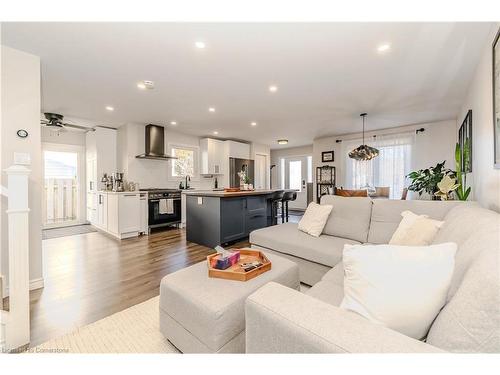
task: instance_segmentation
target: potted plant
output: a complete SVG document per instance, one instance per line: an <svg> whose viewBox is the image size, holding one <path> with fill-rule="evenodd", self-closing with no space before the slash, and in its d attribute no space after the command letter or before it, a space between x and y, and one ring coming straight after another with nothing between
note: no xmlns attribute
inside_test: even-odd
<svg viewBox="0 0 500 375"><path fill-rule="evenodd" d="M420 197L424 192L430 195L432 199L439 199L439 195L435 195L440 189L437 184L442 182L444 176L448 176L453 179L455 178L455 172L445 167L445 161L438 163L436 166L411 172L406 176L412 181L408 187L408 190L418 192Z"/></svg>
<svg viewBox="0 0 500 375"><path fill-rule="evenodd" d="M456 171L456 177L458 186L455 192L459 200L466 201L471 191L471 187L466 187L467 173L470 169L470 138L464 144L463 149L461 148L459 143L456 143L455 153Z"/></svg>

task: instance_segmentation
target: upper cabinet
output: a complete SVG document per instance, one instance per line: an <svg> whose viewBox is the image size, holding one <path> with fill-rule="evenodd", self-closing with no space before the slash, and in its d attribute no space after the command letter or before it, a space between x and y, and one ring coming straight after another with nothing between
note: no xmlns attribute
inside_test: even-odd
<svg viewBox="0 0 500 375"><path fill-rule="evenodd" d="M243 143L229 140L224 142L227 156L233 158L246 159L250 159L250 145L246 143Z"/></svg>
<svg viewBox="0 0 500 375"><path fill-rule="evenodd" d="M201 174L209 175L213 175L224 174L224 161L225 157L224 152L224 142L219 140L208 138L204 138L200 140L200 152L201 170Z"/></svg>
<svg viewBox="0 0 500 375"><path fill-rule="evenodd" d="M87 165L89 165L89 161L93 160L93 171L87 171L87 176L91 175L94 181L88 181L87 190L95 191L99 189L98 183L104 173L110 174L118 171L117 170L117 133L116 129L97 127L94 132L88 132L86 135L86 151Z"/></svg>

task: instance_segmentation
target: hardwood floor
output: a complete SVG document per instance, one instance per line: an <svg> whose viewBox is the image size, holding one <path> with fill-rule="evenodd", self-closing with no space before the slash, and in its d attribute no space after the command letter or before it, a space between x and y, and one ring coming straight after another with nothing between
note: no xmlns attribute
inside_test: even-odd
<svg viewBox="0 0 500 375"><path fill-rule="evenodd" d="M31 292L31 347L36 345L144 301L158 295L160 282L165 275L205 259L214 250L186 241L184 229L168 229L151 235L119 241L100 232L43 240L43 261L45 288ZM247 246L248 242L241 242L229 247L240 247Z"/></svg>

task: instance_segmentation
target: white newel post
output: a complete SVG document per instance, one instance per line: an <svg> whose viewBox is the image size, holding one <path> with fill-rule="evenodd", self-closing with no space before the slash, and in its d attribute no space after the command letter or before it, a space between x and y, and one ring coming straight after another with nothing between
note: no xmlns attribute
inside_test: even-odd
<svg viewBox="0 0 500 375"><path fill-rule="evenodd" d="M9 309L5 333L5 345L8 350L20 348L30 342L29 268L29 218L28 195L28 178L31 171L23 165L13 165L5 170L8 177L8 241L9 245L8 256L9 282Z"/></svg>

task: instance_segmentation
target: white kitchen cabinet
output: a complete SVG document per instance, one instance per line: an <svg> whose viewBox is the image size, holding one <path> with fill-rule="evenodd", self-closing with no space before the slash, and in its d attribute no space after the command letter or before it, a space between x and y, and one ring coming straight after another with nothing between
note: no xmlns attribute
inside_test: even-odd
<svg viewBox="0 0 500 375"><path fill-rule="evenodd" d="M249 159L250 157L250 145L245 143L228 140L229 141L224 141L224 145L227 156L233 158L245 159Z"/></svg>
<svg viewBox="0 0 500 375"><path fill-rule="evenodd" d="M93 224L98 225L99 216L97 212L98 208L98 199L97 192L100 188L100 181L104 173L111 174L117 172L116 168L117 164L117 148L116 143L117 135L115 129L96 127L95 131L86 133L86 178L87 182L86 186L87 212L87 220Z"/></svg>
<svg viewBox="0 0 500 375"><path fill-rule="evenodd" d="M140 228L139 232L141 233L148 234L148 203L147 194L145 193L140 193Z"/></svg>
<svg viewBox="0 0 500 375"><path fill-rule="evenodd" d="M201 174L208 175L218 175L224 173L224 142L222 141L210 138L205 138L200 140L200 148L201 170Z"/></svg>
<svg viewBox="0 0 500 375"><path fill-rule="evenodd" d="M97 218L95 224L95 225L101 229L106 230L107 230L108 222L108 194L104 192L98 192L97 195Z"/></svg>
<svg viewBox="0 0 500 375"><path fill-rule="evenodd" d="M139 232L140 228L140 203L139 194L130 193L119 194L119 210L118 214L119 224L119 228L120 234L124 234L134 232Z"/></svg>
<svg viewBox="0 0 500 375"><path fill-rule="evenodd" d="M106 203L107 207L106 224L97 227L116 237L122 239L138 236L141 231L142 220L141 209L140 193L132 192L124 192L120 193L108 192L101 193L102 194L106 195Z"/></svg>

